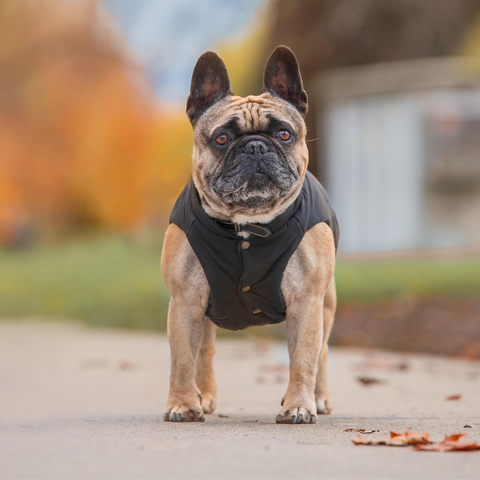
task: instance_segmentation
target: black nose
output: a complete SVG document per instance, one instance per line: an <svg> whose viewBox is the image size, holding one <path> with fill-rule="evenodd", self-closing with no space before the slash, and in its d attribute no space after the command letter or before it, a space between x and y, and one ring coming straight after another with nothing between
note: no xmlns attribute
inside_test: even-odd
<svg viewBox="0 0 480 480"><path fill-rule="evenodd" d="M261 155L266 154L269 150L268 146L263 142L261 141L256 140L252 140L245 145L244 149L245 153L255 155Z"/></svg>

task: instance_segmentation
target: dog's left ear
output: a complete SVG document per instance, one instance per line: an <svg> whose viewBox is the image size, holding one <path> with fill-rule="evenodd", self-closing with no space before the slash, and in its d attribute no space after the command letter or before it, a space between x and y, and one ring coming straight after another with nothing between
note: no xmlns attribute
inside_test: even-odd
<svg viewBox="0 0 480 480"><path fill-rule="evenodd" d="M292 50L285 46L278 46L270 56L266 64L264 76L264 84L262 92L269 92L283 99L292 104L299 110L303 117L305 117L308 107L307 95L303 88L303 84L297 60Z"/></svg>

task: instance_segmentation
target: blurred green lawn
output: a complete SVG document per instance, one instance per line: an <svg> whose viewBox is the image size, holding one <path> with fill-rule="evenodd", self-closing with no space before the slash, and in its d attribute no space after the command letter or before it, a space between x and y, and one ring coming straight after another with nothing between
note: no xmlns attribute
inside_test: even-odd
<svg viewBox="0 0 480 480"><path fill-rule="evenodd" d="M23 318L60 318L78 320L94 326L121 327L165 330L169 295L161 279L160 262L161 253L158 248L148 247L117 237L80 239L66 244L27 250L0 250L0 319ZM377 302L406 296L423 298L438 297L478 296L480 291L480 259L450 260L394 261L362 263L338 262L336 277L339 302Z"/></svg>

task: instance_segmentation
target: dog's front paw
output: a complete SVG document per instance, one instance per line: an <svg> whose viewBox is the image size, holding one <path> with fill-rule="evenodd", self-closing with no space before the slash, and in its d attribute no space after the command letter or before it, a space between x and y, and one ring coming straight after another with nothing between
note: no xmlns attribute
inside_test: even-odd
<svg viewBox="0 0 480 480"><path fill-rule="evenodd" d="M332 403L330 398L328 398L316 397L316 406L317 414L330 414L332 409Z"/></svg>
<svg viewBox="0 0 480 480"><path fill-rule="evenodd" d="M216 397L214 394L210 393L202 393L202 398L201 403L203 411L206 414L210 414L214 412L216 408Z"/></svg>
<svg viewBox="0 0 480 480"><path fill-rule="evenodd" d="M196 407L191 407L186 404L178 404L171 407L168 407L164 414L163 421L170 422L204 422L205 418L203 414L204 413L200 406Z"/></svg>
<svg viewBox="0 0 480 480"><path fill-rule="evenodd" d="M316 417L315 413L306 407L297 406L292 408L283 408L280 412L276 419L276 423L281 424L312 424L316 423Z"/></svg>

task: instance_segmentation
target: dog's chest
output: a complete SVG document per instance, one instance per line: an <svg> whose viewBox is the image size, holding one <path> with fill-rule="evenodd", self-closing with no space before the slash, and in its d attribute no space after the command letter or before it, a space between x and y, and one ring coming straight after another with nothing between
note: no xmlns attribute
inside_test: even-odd
<svg viewBox="0 0 480 480"><path fill-rule="evenodd" d="M334 231L336 227L336 219L328 203L322 202L322 197L312 198L310 184L304 186L300 195L283 218L278 218L267 227L271 234L265 237L251 235L247 238L240 237L208 216L200 205L192 183L181 195L172 213L171 221L179 226L186 234L189 242L202 266L210 288L209 301L206 315L220 327L232 330L240 330L248 327L282 322L286 317L286 305L282 289L282 280L288 263L300 244L307 230L321 222L327 222ZM313 177L307 177L308 182L314 181L318 183Z"/></svg>

